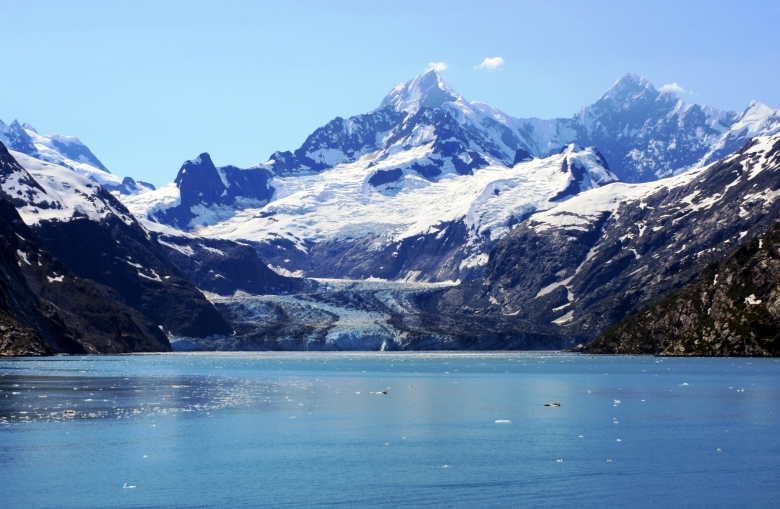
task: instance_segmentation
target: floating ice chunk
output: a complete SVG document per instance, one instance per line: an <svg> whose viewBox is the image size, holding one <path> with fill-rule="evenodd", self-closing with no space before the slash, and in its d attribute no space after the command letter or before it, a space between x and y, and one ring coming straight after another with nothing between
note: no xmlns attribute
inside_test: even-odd
<svg viewBox="0 0 780 509"><path fill-rule="evenodd" d="M495 423L500 424L506 424L511 423L511 420L506 419L504 420L496 420Z"/></svg>

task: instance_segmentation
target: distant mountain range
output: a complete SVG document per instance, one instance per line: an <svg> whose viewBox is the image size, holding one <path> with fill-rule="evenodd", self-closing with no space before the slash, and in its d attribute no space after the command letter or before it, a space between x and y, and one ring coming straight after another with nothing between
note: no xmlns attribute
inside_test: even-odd
<svg viewBox="0 0 780 509"><path fill-rule="evenodd" d="M0 141L10 150L19 152L40 160L66 167L89 178L109 190L123 194L133 194L155 189L153 185L142 181L136 182L130 177L122 178L112 174L91 151L88 147L75 137L55 134L41 135L28 123L21 124L15 119L9 126L0 119Z"/></svg>
<svg viewBox="0 0 780 509"><path fill-rule="evenodd" d="M393 88L375 111L346 119L337 118L317 130L294 152L275 152L268 162L243 171L231 166L216 169L206 153L184 164L174 182L154 192L127 197L124 201L137 217L207 237L224 238L252 243L262 258L282 273L317 277L380 278L426 281L465 280L481 277L491 248L515 225L536 212L550 208L564 197L614 181L645 182L702 166L732 152L754 136L780 131L780 113L754 101L742 114L686 104L673 92L658 92L647 80L628 73L595 103L568 120L515 119L487 105L468 102L447 85L435 70Z"/></svg>
<svg viewBox="0 0 780 509"><path fill-rule="evenodd" d="M468 102L447 84L432 70L392 89L375 111L345 119L339 117L313 132L295 152L275 152L268 161L250 168L216 167L207 152L183 164L174 182L160 188L112 175L78 138L55 135L40 136L29 124L0 124L0 141L10 149L0 187L34 237L32 251L45 249L77 277L111 290L116 309L131 309L139 331L152 322L175 343L196 349L483 348L557 348L592 341L614 324L694 280L707 264L718 261L740 244L767 232L778 221L780 112L753 101L743 113L685 104L676 93L657 91L646 79L627 73L597 101L569 119L515 119L485 104ZM102 329L80 343L85 351L126 351L136 349ZM42 333L36 351L69 351ZM24 275L35 298L47 303L42 287L28 270ZM31 330L41 330L39 323L18 311L7 316ZM135 343L148 350L151 339ZM386 286L359 282L398 282Z"/></svg>

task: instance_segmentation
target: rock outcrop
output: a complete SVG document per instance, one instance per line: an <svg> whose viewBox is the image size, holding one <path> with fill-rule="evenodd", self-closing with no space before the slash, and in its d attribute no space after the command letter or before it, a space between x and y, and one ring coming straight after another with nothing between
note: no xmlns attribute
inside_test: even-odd
<svg viewBox="0 0 780 509"><path fill-rule="evenodd" d="M780 223L765 235L753 239L735 250L719 262L708 265L698 277L682 288L663 297L656 303L621 321L583 349L589 353L602 353L723 356L780 356Z"/></svg>

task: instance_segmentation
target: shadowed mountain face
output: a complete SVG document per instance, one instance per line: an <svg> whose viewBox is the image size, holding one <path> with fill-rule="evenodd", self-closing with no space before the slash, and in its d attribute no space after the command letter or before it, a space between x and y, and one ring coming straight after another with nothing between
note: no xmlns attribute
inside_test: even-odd
<svg viewBox="0 0 780 509"><path fill-rule="evenodd" d="M692 281L679 290L666 295L656 303L621 321L585 348L590 353L732 356L780 356L780 225L776 224L766 235L750 241L733 251L721 261L710 264Z"/></svg>
<svg viewBox="0 0 780 509"><path fill-rule="evenodd" d="M165 331L177 335L200 337L231 334L231 330L222 317L201 293L168 258L159 244L152 239L136 224L128 225L119 219L110 216L99 222L83 219L64 222L45 222L33 229L44 247L59 258L79 276L112 288L128 305L142 313Z"/></svg>
<svg viewBox="0 0 780 509"><path fill-rule="evenodd" d="M11 198L20 215L10 220L29 224L30 234L22 237L34 236L34 247L30 253L43 264L23 263L29 272L50 263L61 267L56 275L39 276L39 280L60 282L65 270L82 286L81 293L115 301L118 311L143 317L142 336L151 334L158 346L142 341L124 340L125 351L143 351L168 348L164 333L200 337L230 334L231 330L221 315L202 294L166 256L161 245L139 225L120 202L104 189L73 171L26 158L24 162L32 167L32 174L25 170L4 147L0 147L0 187L6 198ZM57 295L43 298L66 310L66 304L77 301L78 291L60 304ZM44 295L48 287L29 283L38 296ZM43 250L51 254L41 260L33 253ZM72 351L67 347L52 346L53 351ZM123 331L120 336L129 338L133 333Z"/></svg>
<svg viewBox="0 0 780 509"><path fill-rule="evenodd" d="M0 252L0 355L45 355L55 353L115 353L159 351L170 351L170 344L162 331L142 314L123 303L122 297L109 288L76 276L66 265L42 248L36 235L21 219L13 205L7 199L0 199L0 231L3 235Z"/></svg>
<svg viewBox="0 0 780 509"><path fill-rule="evenodd" d="M315 282L301 278L293 278L281 276L267 267L259 257L255 249L248 245L226 240L160 234L157 239L170 259L196 287L204 291L220 295L232 295L238 291L250 294L282 294L302 292L317 287Z"/></svg>
<svg viewBox="0 0 780 509"><path fill-rule="evenodd" d="M178 200L175 206L150 213L149 217L161 223L170 225L182 230L188 230L199 224L206 224L233 216L236 210L253 207L260 207L273 197L274 190L270 184L272 175L267 169L261 168L241 169L234 166L215 167L208 153L203 153L198 157L183 164L174 182L175 189L171 189L177 196Z"/></svg>

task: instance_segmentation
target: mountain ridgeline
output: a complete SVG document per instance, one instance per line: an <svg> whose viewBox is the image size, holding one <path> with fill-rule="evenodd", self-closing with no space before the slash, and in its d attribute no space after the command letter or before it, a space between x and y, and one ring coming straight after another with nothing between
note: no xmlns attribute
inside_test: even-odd
<svg viewBox="0 0 780 509"><path fill-rule="evenodd" d="M274 152L268 161L249 168L215 165L207 152L184 163L172 183L158 188L111 174L77 138L39 134L29 124L0 124L0 140L12 149L0 158L8 230L17 232L5 247L1 351L14 354L179 350L502 349L571 348L578 344L592 352L728 355L777 355L774 229L780 215L780 113L754 101L741 113L685 103L676 93L654 88L646 79L628 73L594 103L568 119L517 119L485 104L466 101L433 70L394 87L373 112L336 119L315 130L297 150ZM93 301L79 295L100 295L106 306L97 314Z"/></svg>

